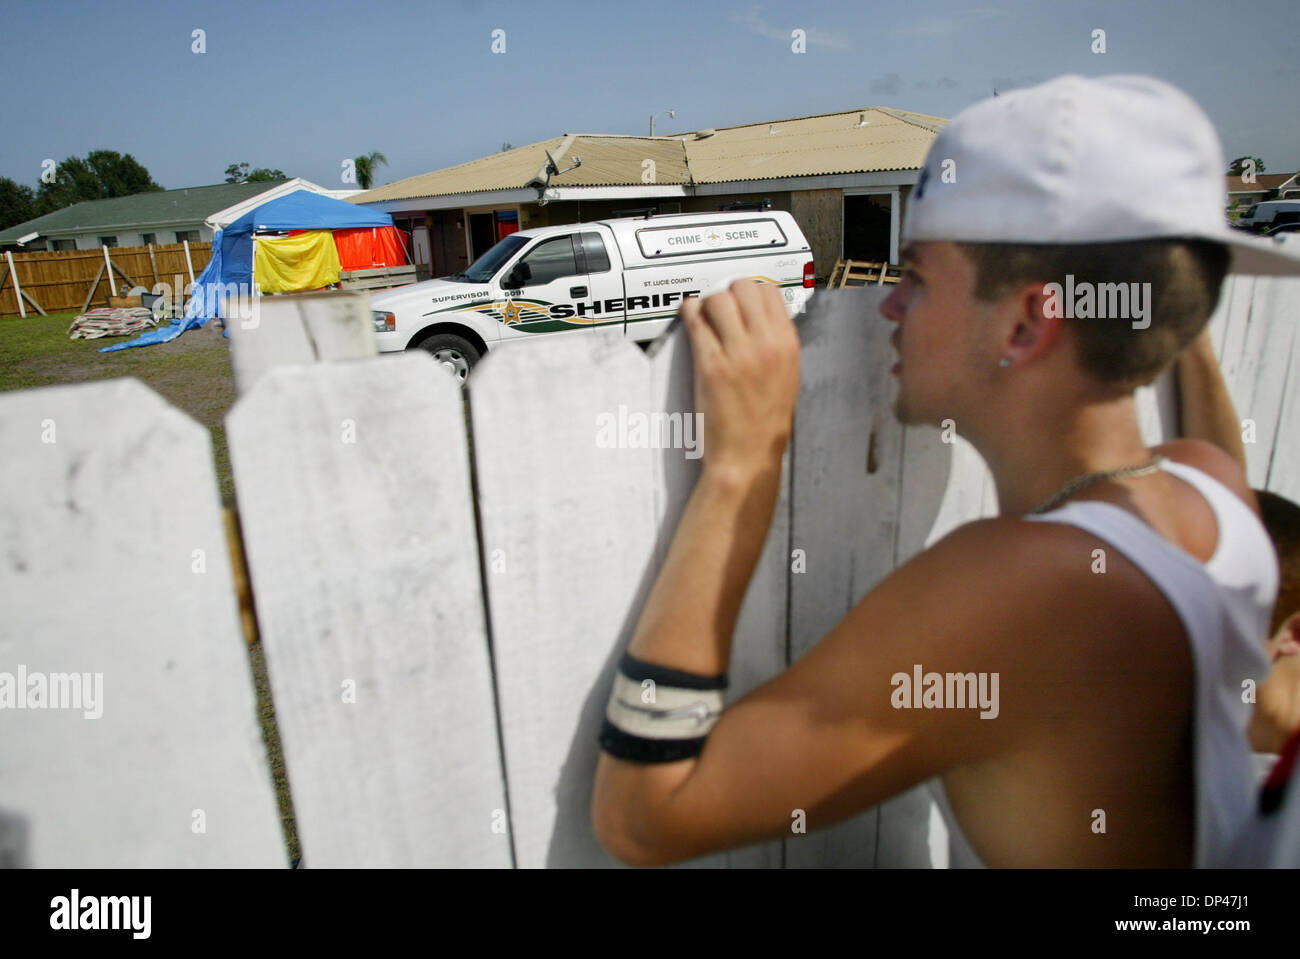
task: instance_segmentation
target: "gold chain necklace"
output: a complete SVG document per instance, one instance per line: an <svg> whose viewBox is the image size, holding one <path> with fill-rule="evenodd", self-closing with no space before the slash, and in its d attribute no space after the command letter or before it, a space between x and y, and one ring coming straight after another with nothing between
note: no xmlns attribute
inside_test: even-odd
<svg viewBox="0 0 1300 959"><path fill-rule="evenodd" d="M1124 478L1145 475L1157 470L1166 457L1158 454L1147 463L1113 470L1084 474L1068 481L1054 494L1028 515L1034 515L1049 511L1059 503L1083 489L1103 480L1115 478Z"/></svg>

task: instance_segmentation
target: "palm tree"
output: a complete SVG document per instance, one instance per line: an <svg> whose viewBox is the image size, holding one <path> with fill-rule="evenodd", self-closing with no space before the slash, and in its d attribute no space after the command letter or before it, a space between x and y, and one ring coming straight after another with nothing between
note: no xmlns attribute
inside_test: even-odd
<svg viewBox="0 0 1300 959"><path fill-rule="evenodd" d="M354 164L358 185L365 190L370 190L377 165L387 165L387 158L380 152L374 151L368 154L360 156L354 159Z"/></svg>

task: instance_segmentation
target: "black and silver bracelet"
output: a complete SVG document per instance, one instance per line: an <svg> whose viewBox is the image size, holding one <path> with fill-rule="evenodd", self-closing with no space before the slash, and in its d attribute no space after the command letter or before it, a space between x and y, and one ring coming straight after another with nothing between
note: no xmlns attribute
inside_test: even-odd
<svg viewBox="0 0 1300 959"><path fill-rule="evenodd" d="M617 758L638 762L661 763L695 757L702 751L705 740L724 708L724 693L728 684L727 675L703 676L644 662L624 654L616 674L599 739L601 748Z"/></svg>

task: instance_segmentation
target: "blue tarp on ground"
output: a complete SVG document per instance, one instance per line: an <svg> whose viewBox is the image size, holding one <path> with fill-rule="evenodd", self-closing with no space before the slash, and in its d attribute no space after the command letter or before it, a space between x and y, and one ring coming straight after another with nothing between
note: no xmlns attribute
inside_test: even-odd
<svg viewBox="0 0 1300 959"><path fill-rule="evenodd" d="M393 226L393 220L389 214L362 207L305 190L299 190L258 206L216 233L213 241L212 258L195 282L195 288L182 317L174 320L169 326L147 331L134 340L102 348L98 352L108 352L170 341L188 330L200 327L216 316L225 315L221 310L224 294L236 283L236 289L249 290L252 282L252 236L255 231L323 230Z"/></svg>

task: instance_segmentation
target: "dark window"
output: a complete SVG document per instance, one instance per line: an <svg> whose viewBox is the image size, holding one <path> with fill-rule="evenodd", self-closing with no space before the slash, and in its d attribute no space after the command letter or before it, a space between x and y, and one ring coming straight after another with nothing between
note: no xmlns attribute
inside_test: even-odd
<svg viewBox="0 0 1300 959"><path fill-rule="evenodd" d="M524 237L510 235L497 243L479 258L465 271L451 275L447 279L477 283L486 283L494 276L504 263L510 259L528 240Z"/></svg>
<svg viewBox="0 0 1300 959"><path fill-rule="evenodd" d="M143 233L141 236L141 241L142 245L151 245L156 243L156 235L153 233Z"/></svg>
<svg viewBox="0 0 1300 959"><path fill-rule="evenodd" d="M176 242L181 243L185 242L196 243L200 240L199 231L195 230L191 231L176 231Z"/></svg>
<svg viewBox="0 0 1300 959"><path fill-rule="evenodd" d="M542 241L527 254L522 261L528 264L531 270L531 275L528 281L529 286L545 284L560 278L579 274L573 247L572 234Z"/></svg>
<svg viewBox="0 0 1300 959"><path fill-rule="evenodd" d="M102 236L98 237L99 245L112 248L117 246L117 236Z"/></svg>
<svg viewBox="0 0 1300 959"><path fill-rule="evenodd" d="M581 236L581 246L585 261L585 273L600 273L610 270L610 263L602 237L596 232L585 232Z"/></svg>

